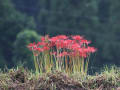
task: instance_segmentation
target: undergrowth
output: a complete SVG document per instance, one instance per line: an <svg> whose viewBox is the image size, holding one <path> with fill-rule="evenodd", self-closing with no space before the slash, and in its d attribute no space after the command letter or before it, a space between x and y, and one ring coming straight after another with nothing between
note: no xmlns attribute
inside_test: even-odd
<svg viewBox="0 0 120 90"><path fill-rule="evenodd" d="M0 70L0 90L117 90L118 87L120 87L120 68L118 68L114 66L113 66L110 68L106 67L102 70L100 74L92 75L84 75L77 73L75 73L71 75L66 74L62 72L56 71L51 73L47 73L41 74L43 75L33 73L33 72L23 68L11 69L4 71Z"/></svg>

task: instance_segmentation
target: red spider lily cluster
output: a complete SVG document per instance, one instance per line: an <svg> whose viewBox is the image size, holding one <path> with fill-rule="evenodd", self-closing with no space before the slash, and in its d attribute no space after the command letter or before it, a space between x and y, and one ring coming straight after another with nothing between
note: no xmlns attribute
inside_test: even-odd
<svg viewBox="0 0 120 90"><path fill-rule="evenodd" d="M70 36L70 37L63 35L58 35L58 36L50 38L51 37L47 36L41 38L41 42L35 43L30 43L28 46L29 49L33 51L34 51L34 55L36 56L40 54L38 53L44 52L48 50L54 49L53 50L52 52L51 50L51 54L57 55L57 56L59 57L64 56L68 55L67 56L71 55L69 56L77 56L75 55L86 58L89 54L89 53L93 53L97 50L93 47L91 47L87 45L91 43L91 42L87 40L86 40L82 37L78 35L74 36ZM61 54L60 52L59 55L56 54L58 54L57 51L57 50L61 50Z"/></svg>
<svg viewBox="0 0 120 90"><path fill-rule="evenodd" d="M88 57L91 54L89 53L93 53L97 50L93 47L90 47L89 45L91 42L85 39L83 39L85 38L79 35L72 36L60 35L54 37L50 37L47 35L44 37L42 37L40 42L36 43L30 43L28 46L29 49L33 51L34 56L36 56L36 57L40 55L42 53L44 53L44 56L46 52L48 57L49 54L49 58L46 59L50 59L46 62L52 61L50 60L53 59L54 56L54 58L59 65L57 66L61 66L60 65L60 62L63 62L61 65L63 66L64 60L67 62L65 63L71 64L69 62L70 62L70 60L72 60L72 64L71 65L74 67L73 64L73 59L75 62L77 56L79 59L83 58L81 59L85 58L84 59ZM65 68L66 68L67 68L66 66L68 65L66 64L64 64ZM73 68L70 70L73 71ZM69 60L69 61L68 63L68 58ZM69 69L70 65L68 67ZM44 57L43 59L45 59ZM66 58L67 60L65 60ZM63 60L61 61L59 60ZM59 63L58 61L59 61L60 61Z"/></svg>

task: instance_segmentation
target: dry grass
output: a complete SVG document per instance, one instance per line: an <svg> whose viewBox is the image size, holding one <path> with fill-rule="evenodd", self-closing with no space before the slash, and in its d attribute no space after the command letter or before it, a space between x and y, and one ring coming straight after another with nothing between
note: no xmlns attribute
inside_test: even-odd
<svg viewBox="0 0 120 90"><path fill-rule="evenodd" d="M120 70L115 68L112 68L108 70L105 70L100 74L92 76L88 75L86 76L78 74L76 74L69 76L63 73L59 72L50 73L46 73L42 75L36 75L27 70L21 69L17 69L19 70L12 69L7 72L1 72L0 75L0 90L117 90L118 87L120 87Z"/></svg>

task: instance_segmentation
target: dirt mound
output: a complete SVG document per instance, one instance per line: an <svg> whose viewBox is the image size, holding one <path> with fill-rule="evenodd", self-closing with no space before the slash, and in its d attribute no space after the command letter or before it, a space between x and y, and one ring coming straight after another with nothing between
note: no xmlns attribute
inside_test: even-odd
<svg viewBox="0 0 120 90"><path fill-rule="evenodd" d="M116 89L120 86L118 86L114 83L110 82L112 81L106 80L106 77L104 75L100 75L96 76L95 77L91 79L87 79L83 81L76 80L71 77L70 77L63 73L59 72L43 74L42 76L40 75L38 76L34 74L32 75L31 76L30 72L29 72L25 70L15 70L17 71L8 72L10 73L1 74L0 77L0 90L118 90ZM120 84L120 78L117 79Z"/></svg>
<svg viewBox="0 0 120 90"><path fill-rule="evenodd" d="M89 82L88 80L86 84L88 85L86 86L95 90L117 90L117 88L118 86L110 80L106 80L106 77L102 75L98 75L100 76L96 76L93 80L92 78Z"/></svg>

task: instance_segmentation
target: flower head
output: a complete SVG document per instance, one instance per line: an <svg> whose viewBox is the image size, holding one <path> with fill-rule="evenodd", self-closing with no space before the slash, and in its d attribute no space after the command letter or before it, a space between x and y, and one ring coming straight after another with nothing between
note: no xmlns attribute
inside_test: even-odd
<svg viewBox="0 0 120 90"><path fill-rule="evenodd" d="M76 36L72 36L72 39L77 40L78 40L78 41L83 39L83 37L79 35L74 35Z"/></svg>

